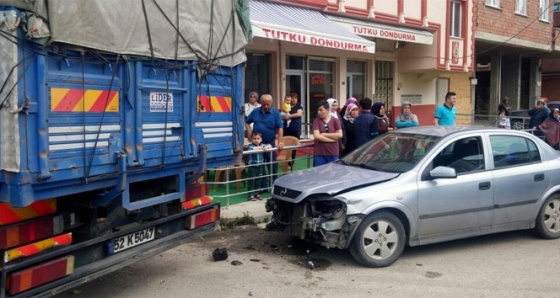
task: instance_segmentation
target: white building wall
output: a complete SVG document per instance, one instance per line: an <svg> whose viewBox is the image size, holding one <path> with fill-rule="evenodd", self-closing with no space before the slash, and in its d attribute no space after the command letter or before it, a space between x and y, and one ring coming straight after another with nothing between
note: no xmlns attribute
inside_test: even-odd
<svg viewBox="0 0 560 298"><path fill-rule="evenodd" d="M404 0L404 5L403 9L405 18L411 18L419 20L421 20L421 0Z"/></svg>
<svg viewBox="0 0 560 298"><path fill-rule="evenodd" d="M374 0L374 5L375 13L383 13L396 16L398 15L398 1L392 1ZM367 3L367 0L362 0L362 1Z"/></svg>

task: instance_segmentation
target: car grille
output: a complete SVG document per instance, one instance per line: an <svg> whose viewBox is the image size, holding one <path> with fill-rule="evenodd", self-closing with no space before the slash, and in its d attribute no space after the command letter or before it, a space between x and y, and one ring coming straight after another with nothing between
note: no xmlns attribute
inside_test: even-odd
<svg viewBox="0 0 560 298"><path fill-rule="evenodd" d="M273 190L273 194L280 196L294 199L299 196L302 192L282 187L274 186Z"/></svg>

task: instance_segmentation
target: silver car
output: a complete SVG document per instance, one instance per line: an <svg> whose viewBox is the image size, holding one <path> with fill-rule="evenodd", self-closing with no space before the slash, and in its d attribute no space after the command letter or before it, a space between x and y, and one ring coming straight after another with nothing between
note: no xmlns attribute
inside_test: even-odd
<svg viewBox="0 0 560 298"><path fill-rule="evenodd" d="M272 197L267 203L267 209L273 212L273 222L275 227L287 233L329 248L349 249L353 257L361 264L372 267L382 267L390 265L400 257L406 244L415 246L499 232L534 228L541 238L551 239L560 237L560 153L538 138L522 131L476 127L419 127L393 131L374 139L337 162L283 176L275 181Z"/></svg>

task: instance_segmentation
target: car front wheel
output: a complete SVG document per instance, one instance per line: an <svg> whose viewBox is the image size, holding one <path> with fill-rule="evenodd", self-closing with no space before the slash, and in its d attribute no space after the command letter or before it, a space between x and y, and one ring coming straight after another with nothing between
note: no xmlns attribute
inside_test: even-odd
<svg viewBox="0 0 560 298"><path fill-rule="evenodd" d="M400 220L393 214L389 212L384 211L374 213L365 218L359 226L352 240L350 247L350 251L355 260L363 265L371 267L383 267L391 265L400 257L403 252L406 240L405 230Z"/></svg>
<svg viewBox="0 0 560 298"><path fill-rule="evenodd" d="M560 238L560 197L558 194L547 199L541 208L538 215L536 223L536 229L539 236L546 239L553 239Z"/></svg>

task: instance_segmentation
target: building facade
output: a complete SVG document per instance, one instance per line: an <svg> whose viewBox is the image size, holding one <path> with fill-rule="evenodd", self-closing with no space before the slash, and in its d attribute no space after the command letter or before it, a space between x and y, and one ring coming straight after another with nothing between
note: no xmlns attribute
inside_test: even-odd
<svg viewBox="0 0 560 298"><path fill-rule="evenodd" d="M542 72L544 58L555 56L557 51L554 46L554 32L552 22L553 0L476 0L474 4L475 56L477 83L475 97L475 113L482 115L495 115L500 99L507 96L512 110L533 108L536 97L547 96L543 92L543 79Z"/></svg>
<svg viewBox="0 0 560 298"><path fill-rule="evenodd" d="M311 123L316 114L317 102L322 99L335 98L342 104L350 97L362 98L367 97L383 102L392 115L398 114L402 101L410 101L422 125L432 125L435 107L443 103L445 94L449 91L457 92L458 115L458 124L470 124L474 105L472 80L474 63L473 26L473 0L292 0L278 1L250 0L251 21L254 38L246 49L248 58L246 72L245 92L271 93L277 102L292 91L297 92L304 107L304 122Z"/></svg>

